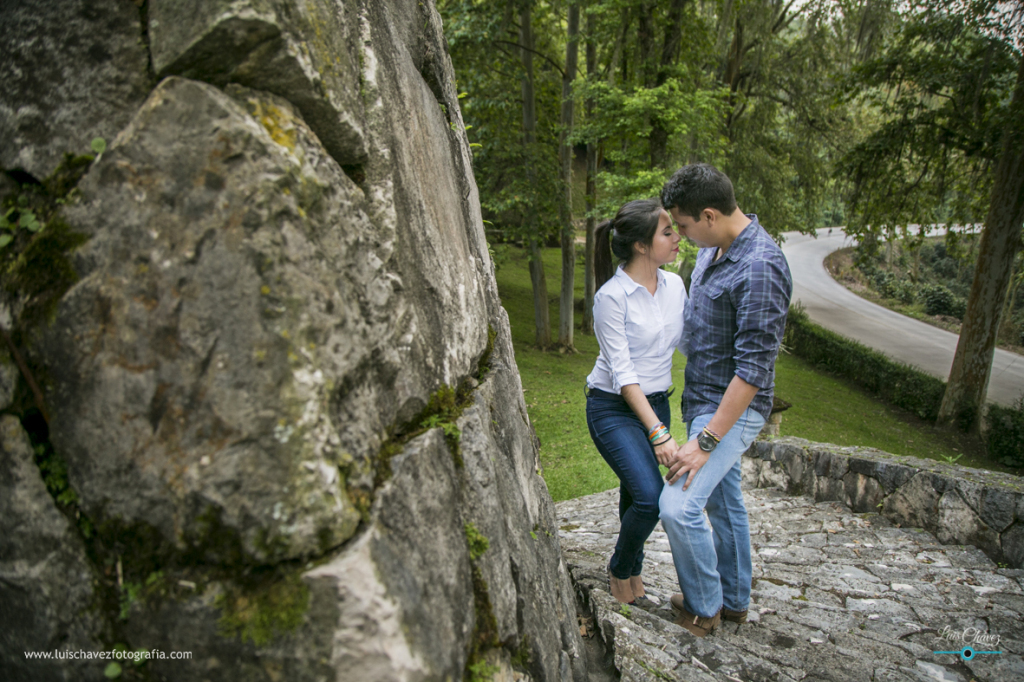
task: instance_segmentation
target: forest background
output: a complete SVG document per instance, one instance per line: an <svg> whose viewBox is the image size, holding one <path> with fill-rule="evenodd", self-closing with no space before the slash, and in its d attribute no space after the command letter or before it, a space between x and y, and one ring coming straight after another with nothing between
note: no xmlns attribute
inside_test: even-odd
<svg viewBox="0 0 1024 682"><path fill-rule="evenodd" d="M998 327L1015 316L1006 308L1024 277L1021 227L1024 220L1024 63L1021 59L1021 3L986 0L574 0L439 0L468 132L487 230L499 267L509 246L526 251L533 302L533 347L575 353L578 333L591 334L593 230L627 200L656 196L668 174L687 162L710 162L730 175L741 207L756 214L771 234L841 225L860 238L863 259L875 258L882 243L897 240L912 253L922 238L911 226L945 224L951 228L950 254L978 258L958 349L938 421L977 433L984 425L984 392ZM552 328L542 249L560 249L557 329ZM676 265L685 276L697 249L684 249ZM978 239L959 228L980 223L986 226ZM973 249L957 248L971 238L980 241ZM578 330L574 312L583 308ZM582 279L582 296L573 294Z"/></svg>

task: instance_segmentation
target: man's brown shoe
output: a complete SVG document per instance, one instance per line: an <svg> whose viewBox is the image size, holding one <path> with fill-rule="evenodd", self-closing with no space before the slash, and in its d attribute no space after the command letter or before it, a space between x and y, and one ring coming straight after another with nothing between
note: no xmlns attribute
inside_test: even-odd
<svg viewBox="0 0 1024 682"><path fill-rule="evenodd" d="M723 607L722 612L722 619L741 624L747 622L748 610L738 611L734 611Z"/></svg>
<svg viewBox="0 0 1024 682"><path fill-rule="evenodd" d="M678 614L674 622L688 630L689 632L697 637L702 638L706 636L717 628L721 621L721 613L716 613L712 618L701 617L690 614L684 607Z"/></svg>
<svg viewBox="0 0 1024 682"><path fill-rule="evenodd" d="M729 609L723 608L721 614L722 619L737 623L743 623L747 622L748 610L738 611L734 611ZM673 594L670 599L671 606L676 613L684 611L683 605L684 601L683 594Z"/></svg>

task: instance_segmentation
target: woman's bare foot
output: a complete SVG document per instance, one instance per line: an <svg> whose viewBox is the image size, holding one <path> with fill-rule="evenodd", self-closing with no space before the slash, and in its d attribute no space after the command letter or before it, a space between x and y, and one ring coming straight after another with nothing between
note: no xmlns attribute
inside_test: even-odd
<svg viewBox="0 0 1024 682"><path fill-rule="evenodd" d="M646 596L644 585L640 575L636 575L631 577L629 581L632 593L635 598L642 598Z"/></svg>
<svg viewBox="0 0 1024 682"><path fill-rule="evenodd" d="M632 603L635 599L631 586L631 581L627 579L618 579L609 572L610 591L613 597L618 601L624 603Z"/></svg>

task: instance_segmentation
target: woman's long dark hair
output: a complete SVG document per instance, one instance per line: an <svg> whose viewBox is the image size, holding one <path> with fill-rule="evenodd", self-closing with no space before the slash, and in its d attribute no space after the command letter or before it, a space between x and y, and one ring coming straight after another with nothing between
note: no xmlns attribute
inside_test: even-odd
<svg viewBox="0 0 1024 682"><path fill-rule="evenodd" d="M598 290L614 273L614 266L612 262L612 253L620 263L627 264L635 255L634 244L638 242L650 247L656 232L662 208L660 201L653 199L631 201L622 206L613 219L604 221L596 228L595 263L595 277Z"/></svg>

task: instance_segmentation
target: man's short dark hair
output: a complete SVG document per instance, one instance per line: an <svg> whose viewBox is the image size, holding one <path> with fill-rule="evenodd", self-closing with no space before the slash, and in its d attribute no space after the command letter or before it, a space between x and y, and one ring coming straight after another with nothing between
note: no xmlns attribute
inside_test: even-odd
<svg viewBox="0 0 1024 682"><path fill-rule="evenodd" d="M726 175L710 164L698 163L685 166L676 171L665 184L660 196L663 207L667 210L677 208L679 212L696 220L704 208L713 208L725 215L731 215L737 207L732 183Z"/></svg>

